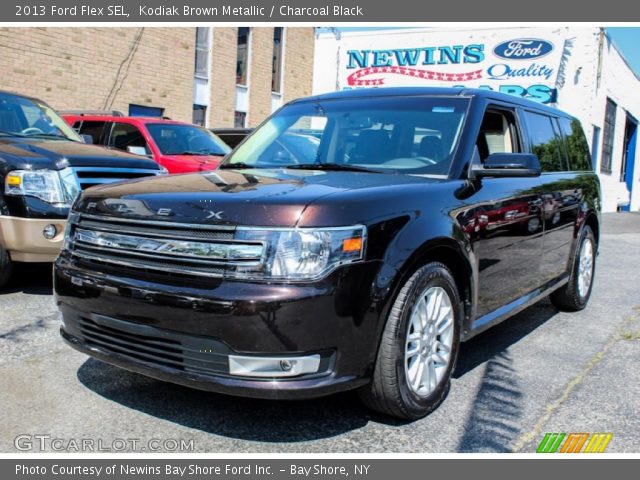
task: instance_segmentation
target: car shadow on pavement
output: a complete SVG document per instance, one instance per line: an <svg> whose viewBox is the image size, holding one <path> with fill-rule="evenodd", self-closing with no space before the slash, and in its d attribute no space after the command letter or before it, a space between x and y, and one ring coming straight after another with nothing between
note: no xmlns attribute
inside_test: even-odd
<svg viewBox="0 0 640 480"><path fill-rule="evenodd" d="M457 447L457 452L509 453L511 445L521 436L521 419L523 412L523 396L519 382L519 376L511 358L509 347L517 342L554 316L557 312L548 299L544 300L462 345L458 362L454 377L458 378L475 368L483 365L484 370L480 384Z"/></svg>
<svg viewBox="0 0 640 480"><path fill-rule="evenodd" d="M217 435L244 440L264 442L299 442L332 437L364 427L370 420L389 422L385 419L379 419L365 409L354 392L342 393L318 399L301 401L276 401L234 397L202 391L160 381L120 369L94 359L89 359L78 369L77 376L80 382L94 392L109 400L158 418Z"/></svg>
<svg viewBox="0 0 640 480"><path fill-rule="evenodd" d="M53 291L52 286L52 263L24 263L16 266L8 284L4 288L0 289L0 295L20 292L31 295L51 295Z"/></svg>

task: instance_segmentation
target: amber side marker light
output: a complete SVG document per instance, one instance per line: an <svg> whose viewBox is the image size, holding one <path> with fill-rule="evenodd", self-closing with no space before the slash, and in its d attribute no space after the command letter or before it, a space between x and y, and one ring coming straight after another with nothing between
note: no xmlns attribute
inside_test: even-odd
<svg viewBox="0 0 640 480"><path fill-rule="evenodd" d="M363 240L361 237L356 237L343 240L343 252L359 252L362 250Z"/></svg>
<svg viewBox="0 0 640 480"><path fill-rule="evenodd" d="M21 178L18 176L9 174L6 178L6 182L8 186L20 186L21 182Z"/></svg>

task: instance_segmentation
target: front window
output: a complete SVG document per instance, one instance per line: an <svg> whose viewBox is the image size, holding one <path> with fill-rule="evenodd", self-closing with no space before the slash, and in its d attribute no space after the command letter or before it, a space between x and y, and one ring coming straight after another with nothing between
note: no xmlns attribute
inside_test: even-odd
<svg viewBox="0 0 640 480"><path fill-rule="evenodd" d="M0 93L0 136L4 135L67 139L75 141L82 141L78 135L51 107L40 101L5 93Z"/></svg>
<svg viewBox="0 0 640 480"><path fill-rule="evenodd" d="M147 124L147 128L149 132L162 154L167 155L226 155L230 150L228 146L214 134L206 129L190 125L174 124Z"/></svg>
<svg viewBox="0 0 640 480"><path fill-rule="evenodd" d="M273 116L233 153L226 162L229 169L234 165L259 168L298 167L319 168L325 166L365 169L388 172L447 176L462 128L468 106L468 99L459 97L411 97L407 96L309 101L292 104L285 107Z"/></svg>

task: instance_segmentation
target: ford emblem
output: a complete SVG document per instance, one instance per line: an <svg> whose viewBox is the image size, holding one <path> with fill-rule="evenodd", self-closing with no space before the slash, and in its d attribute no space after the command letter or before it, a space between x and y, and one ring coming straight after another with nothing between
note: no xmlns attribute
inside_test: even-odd
<svg viewBox="0 0 640 480"><path fill-rule="evenodd" d="M529 38L523 38L506 41L499 44L495 47L493 51L496 56L508 60L528 60L542 57L550 53L553 49L553 43L544 40Z"/></svg>

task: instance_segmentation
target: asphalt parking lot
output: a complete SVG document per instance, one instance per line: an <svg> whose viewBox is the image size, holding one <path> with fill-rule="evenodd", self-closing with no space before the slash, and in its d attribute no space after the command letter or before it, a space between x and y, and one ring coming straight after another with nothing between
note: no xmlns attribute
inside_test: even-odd
<svg viewBox="0 0 640 480"><path fill-rule="evenodd" d="M70 349L59 339L57 315L51 293L50 266L33 266L21 272L10 289L0 293L0 407L3 419L0 452L16 452L15 438L20 435L43 435L63 440L54 447L48 441L46 449L63 447L75 452L74 441L93 437L105 448L121 448L114 440L133 439L141 452L152 438L165 452L176 444L162 440L185 440L197 452L533 452L546 432L611 432L613 436L606 452L640 452L640 284L640 214L607 214L604 221L593 296L587 309L579 314L560 313L546 300L463 345L450 393L442 406L427 418L411 423L399 422L367 412L352 393L305 402L277 402L232 398L167 384L106 365Z"/></svg>

